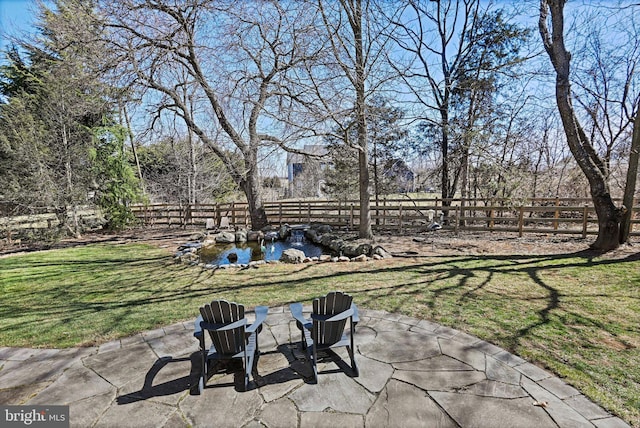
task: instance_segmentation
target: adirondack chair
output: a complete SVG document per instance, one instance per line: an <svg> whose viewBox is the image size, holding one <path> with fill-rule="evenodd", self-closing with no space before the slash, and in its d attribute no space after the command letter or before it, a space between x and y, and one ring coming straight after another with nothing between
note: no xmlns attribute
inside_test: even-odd
<svg viewBox="0 0 640 428"><path fill-rule="evenodd" d="M244 391L248 389L250 375L256 358L259 353L258 335L261 330L261 325L266 318L268 310L267 306L259 306L255 307L256 321L252 324L247 324L244 306L224 300L215 300L200 308L200 315L195 322L194 336L199 340L202 357L202 374L199 381L198 389L201 394L206 385L209 361L235 359L242 359L244 374ZM210 348L206 348L205 331L208 332L212 343Z"/></svg>
<svg viewBox="0 0 640 428"><path fill-rule="evenodd" d="M351 361L351 369L355 377L359 376L359 370L354 357L354 339L355 327L359 320L357 307L352 301L352 296L339 292L332 292L324 296L313 300L313 311L309 319L304 318L302 303L295 303L290 305L291 314L297 320L296 324L302 334L302 347L306 350L313 369L313 382L317 383L318 372L317 367L317 352L338 347L346 347ZM349 323L349 335L345 334L347 319Z"/></svg>

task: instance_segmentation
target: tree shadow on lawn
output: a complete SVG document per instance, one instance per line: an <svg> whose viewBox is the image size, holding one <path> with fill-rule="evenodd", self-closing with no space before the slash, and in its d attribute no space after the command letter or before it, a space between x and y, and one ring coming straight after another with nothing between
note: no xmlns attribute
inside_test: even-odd
<svg viewBox="0 0 640 428"><path fill-rule="evenodd" d="M590 250L585 250L572 253L547 255L434 256L410 257L417 263L410 266L387 267L379 270L373 269L367 272L372 275L381 274L387 275L395 273L402 274L408 269L421 271L429 278L421 282L406 282L385 286L350 290L362 307L371 306L375 307L386 306L377 302L391 297L400 302L393 307L385 309L391 312L401 311L411 304L426 291L434 296L426 305L433 309L445 294L450 294L459 291L459 301L474 299L477 292L493 282L496 274L525 275L546 294L544 307L536 311L536 322L531 323L513 332L512 336L503 338L508 345L509 350L514 351L522 340L538 328L550 322L550 315L554 310L561 309L561 298L580 297L584 296L564 293L544 280L541 275L542 270L546 273L571 268L587 268L620 264L640 261L640 252L616 259L598 258L603 254ZM618 336L606 324L596 319L587 318L584 322L606 331L613 336ZM623 296L599 293L595 295L591 294L587 297L603 299L621 297L638 300L639 296L632 294ZM326 276L330 278L352 275L352 272L340 272ZM455 267L455 265L463 265L474 262L476 267ZM454 284L437 287L438 283L449 283L453 280ZM484 278L478 284L470 285L480 278ZM490 266L483 262L498 261ZM290 285L302 285L294 282Z"/></svg>
<svg viewBox="0 0 640 428"><path fill-rule="evenodd" d="M224 285L209 286L206 279L216 274L203 269L194 275L192 266L177 271L176 275L191 275L180 288L165 289L155 294L153 289L144 290L150 295L131 299L90 303L80 303L72 310L97 311L119 308L134 308L138 310L146 306L162 303L180 302L184 300L216 295L240 294L276 286L295 294L287 300L261 303L272 305L287 305L294 302L310 300L318 296L317 289L326 289L325 282L341 285L341 278L346 280L353 275L365 275L375 281L375 277L381 275L387 276L406 273L408 269L424 274L427 279L421 282L405 282L377 287L350 287L343 290L352 293L361 307L380 307L377 301L391 297L402 300L397 304L386 308L389 312L400 311L428 286L433 298L428 306L435 307L440 297L448 293L460 291L460 300L473 299L476 293L492 283L496 274L525 275L546 293L546 305L537 311L538 321L515 332L511 344L515 347L522 338L538 327L549 322L549 314L560 306L560 297L567 297L540 276L541 271L550 272L570 268L585 268L640 261L640 253L633 254L623 259L610 259L598 258L598 253L587 250L573 253L548 255L448 256L414 257L416 264L396 266L378 266L374 263L354 270L321 272L322 265L306 265L295 273L307 272L304 278L288 278L280 272L274 274L259 270L259 274L265 273L249 283L228 282ZM147 276L140 278L140 288L157 281L167 280L165 273L158 273L156 278ZM463 266L473 262L475 267L454 267L458 265ZM485 278L478 284L470 285L479 278ZM454 284L438 287L439 283L449 283ZM601 298L613 297L602 293ZM194 317L198 310L194 306ZM628 298L637 299L629 294Z"/></svg>
<svg viewBox="0 0 640 428"><path fill-rule="evenodd" d="M476 294L492 282L496 274L524 274L546 294L544 307L537 311L537 321L519 329L507 342L514 350L522 338L549 321L549 314L560 306L561 292L543 279L539 273L572 268L603 266L640 261L640 252L621 259L598 258L599 253L588 250L565 254L541 255L512 255L416 256L409 259L403 258L399 265L382 261L358 265L349 264L349 271L327 270L326 264L309 264L299 268L295 275L288 277L280 270L276 272L261 268L246 282L230 280L221 285L211 285L209 280L217 275L213 271L182 265L172 265L173 272L167 273L163 267L163 260L170 264L168 257L141 257L130 262L142 268L153 267L149 270L143 269L134 277L120 282L113 280L113 299L109 294L101 295L99 290L93 290L91 283L84 284L82 299L74 300L65 287L60 287L49 299L62 303L38 309L41 315L58 316L64 323L102 311L122 310L112 321L111 326L127 323L127 318L153 309L153 305L166 304L184 305L188 300L193 302L193 318L197 315L197 306L209 297L234 296L243 304L243 293L254 293L251 299L259 298L262 289L285 297L275 301L265 301L255 304L281 305L309 300L330 290L328 284L353 294L360 307L382 308L390 312L404 311L426 292L433 296L426 304L433 309L446 294L459 293L459 301L474 299ZM382 284L381 279L404 275L409 270L415 271L413 279L396 283L392 280ZM104 270L96 270L94 275L112 274L118 262L106 260ZM350 284L352 275L366 276L365 287ZM8 316L22 309L6 307L1 312ZM45 282L49 277L36 275L28 280ZM157 288L157 283L170 284L173 280L181 285ZM80 261L75 267L82 269L89 264ZM235 273L226 273L231 280ZM94 292L96 301L90 301ZM612 297L603 293L602 298Z"/></svg>

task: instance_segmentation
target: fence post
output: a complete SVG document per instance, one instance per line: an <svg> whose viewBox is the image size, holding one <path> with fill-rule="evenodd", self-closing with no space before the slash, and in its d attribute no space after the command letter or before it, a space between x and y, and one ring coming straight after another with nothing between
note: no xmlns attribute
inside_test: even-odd
<svg viewBox="0 0 640 428"><path fill-rule="evenodd" d="M586 238L587 234L588 214L588 206L586 205L584 205L583 210L583 224L582 237L583 239Z"/></svg>
<svg viewBox="0 0 640 428"><path fill-rule="evenodd" d="M188 223L192 225L193 225L193 220L192 205L190 203L186 205L188 206L187 207L185 215L185 227Z"/></svg>
<svg viewBox="0 0 640 428"><path fill-rule="evenodd" d="M460 218L461 212L461 208L460 206L456 206L455 211L456 209L456 218L454 222L454 232L457 236L459 232Z"/></svg>
<svg viewBox="0 0 640 428"><path fill-rule="evenodd" d="M354 219L354 205L355 204L351 203L350 211L350 215L349 230L351 230L353 229Z"/></svg>
<svg viewBox="0 0 640 428"><path fill-rule="evenodd" d="M279 224L282 225L282 202L279 202Z"/></svg>
<svg viewBox="0 0 640 428"><path fill-rule="evenodd" d="M311 224L311 203L309 202L308 204L308 208L307 223Z"/></svg>
<svg viewBox="0 0 640 428"><path fill-rule="evenodd" d="M559 224L558 220L559 218L559 199L560 198L556 197L555 202L556 209L555 209L553 226L554 230L558 230Z"/></svg>
<svg viewBox="0 0 640 428"><path fill-rule="evenodd" d="M519 237L521 237L523 236L524 216L524 208L522 205L519 209L519 226L518 224Z"/></svg>
<svg viewBox="0 0 640 428"><path fill-rule="evenodd" d="M232 202L231 205L231 223L230 225L232 229L235 229L236 220L235 203L236 202Z"/></svg>
<svg viewBox="0 0 640 428"><path fill-rule="evenodd" d="M383 200L383 208L384 206L383 213L383 223L382 221L383 226L386 226L386 220L388 213L386 208L387 204L387 199L386 194Z"/></svg>
<svg viewBox="0 0 640 428"><path fill-rule="evenodd" d="M492 231L493 231L495 224L495 211L493 205L494 204L492 204L489 215L490 218L489 223L489 230Z"/></svg>
<svg viewBox="0 0 640 428"><path fill-rule="evenodd" d="M400 203L399 210L399 233L402 234L402 230L403 220L402 221L403 213L403 207L402 203Z"/></svg>

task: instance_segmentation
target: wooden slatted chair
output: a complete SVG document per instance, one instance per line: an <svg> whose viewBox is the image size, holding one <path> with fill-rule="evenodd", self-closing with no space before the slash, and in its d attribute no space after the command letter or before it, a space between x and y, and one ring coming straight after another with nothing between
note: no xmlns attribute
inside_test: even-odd
<svg viewBox="0 0 640 428"><path fill-rule="evenodd" d="M359 320L357 307L353 302L351 296L340 292L332 292L324 296L313 300L313 311L309 320L302 315L303 307L301 303L290 304L290 312L296 320L297 327L302 331L302 347L306 350L313 369L314 375L313 382L317 383L318 372L317 367L317 352L323 350L339 347L346 347L351 360L351 369L355 378L360 374L354 356L354 339L355 327ZM349 321L349 335L345 334L346 322Z"/></svg>
<svg viewBox="0 0 640 428"><path fill-rule="evenodd" d="M209 304L200 307L200 316L196 319L194 335L200 342L200 349L202 356L202 373L199 383L199 390L201 394L206 385L209 361L214 360L242 359L244 374L244 391L248 389L250 376L256 358L259 354L258 335L261 330L261 326L266 318L268 310L267 306L259 306L255 307L256 321L252 324L247 324L244 306L236 303L223 300L214 300ZM208 332L212 343L210 348L207 349L204 331Z"/></svg>

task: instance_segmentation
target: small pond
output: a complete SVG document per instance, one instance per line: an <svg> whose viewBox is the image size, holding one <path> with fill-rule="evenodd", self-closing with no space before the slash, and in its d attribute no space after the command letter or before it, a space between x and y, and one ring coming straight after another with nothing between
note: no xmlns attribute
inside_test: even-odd
<svg viewBox="0 0 640 428"><path fill-rule="evenodd" d="M252 242L231 244L218 244L200 248L200 262L207 264L225 265L232 264L247 264L252 261L258 261L263 260L268 261L275 260L279 260L284 250L291 248L299 249L304 252L306 257L317 257L325 253L322 248L303 238L294 235L285 241L280 241L275 239L260 243L256 242ZM237 261L229 262L229 256L234 252L237 256Z"/></svg>

